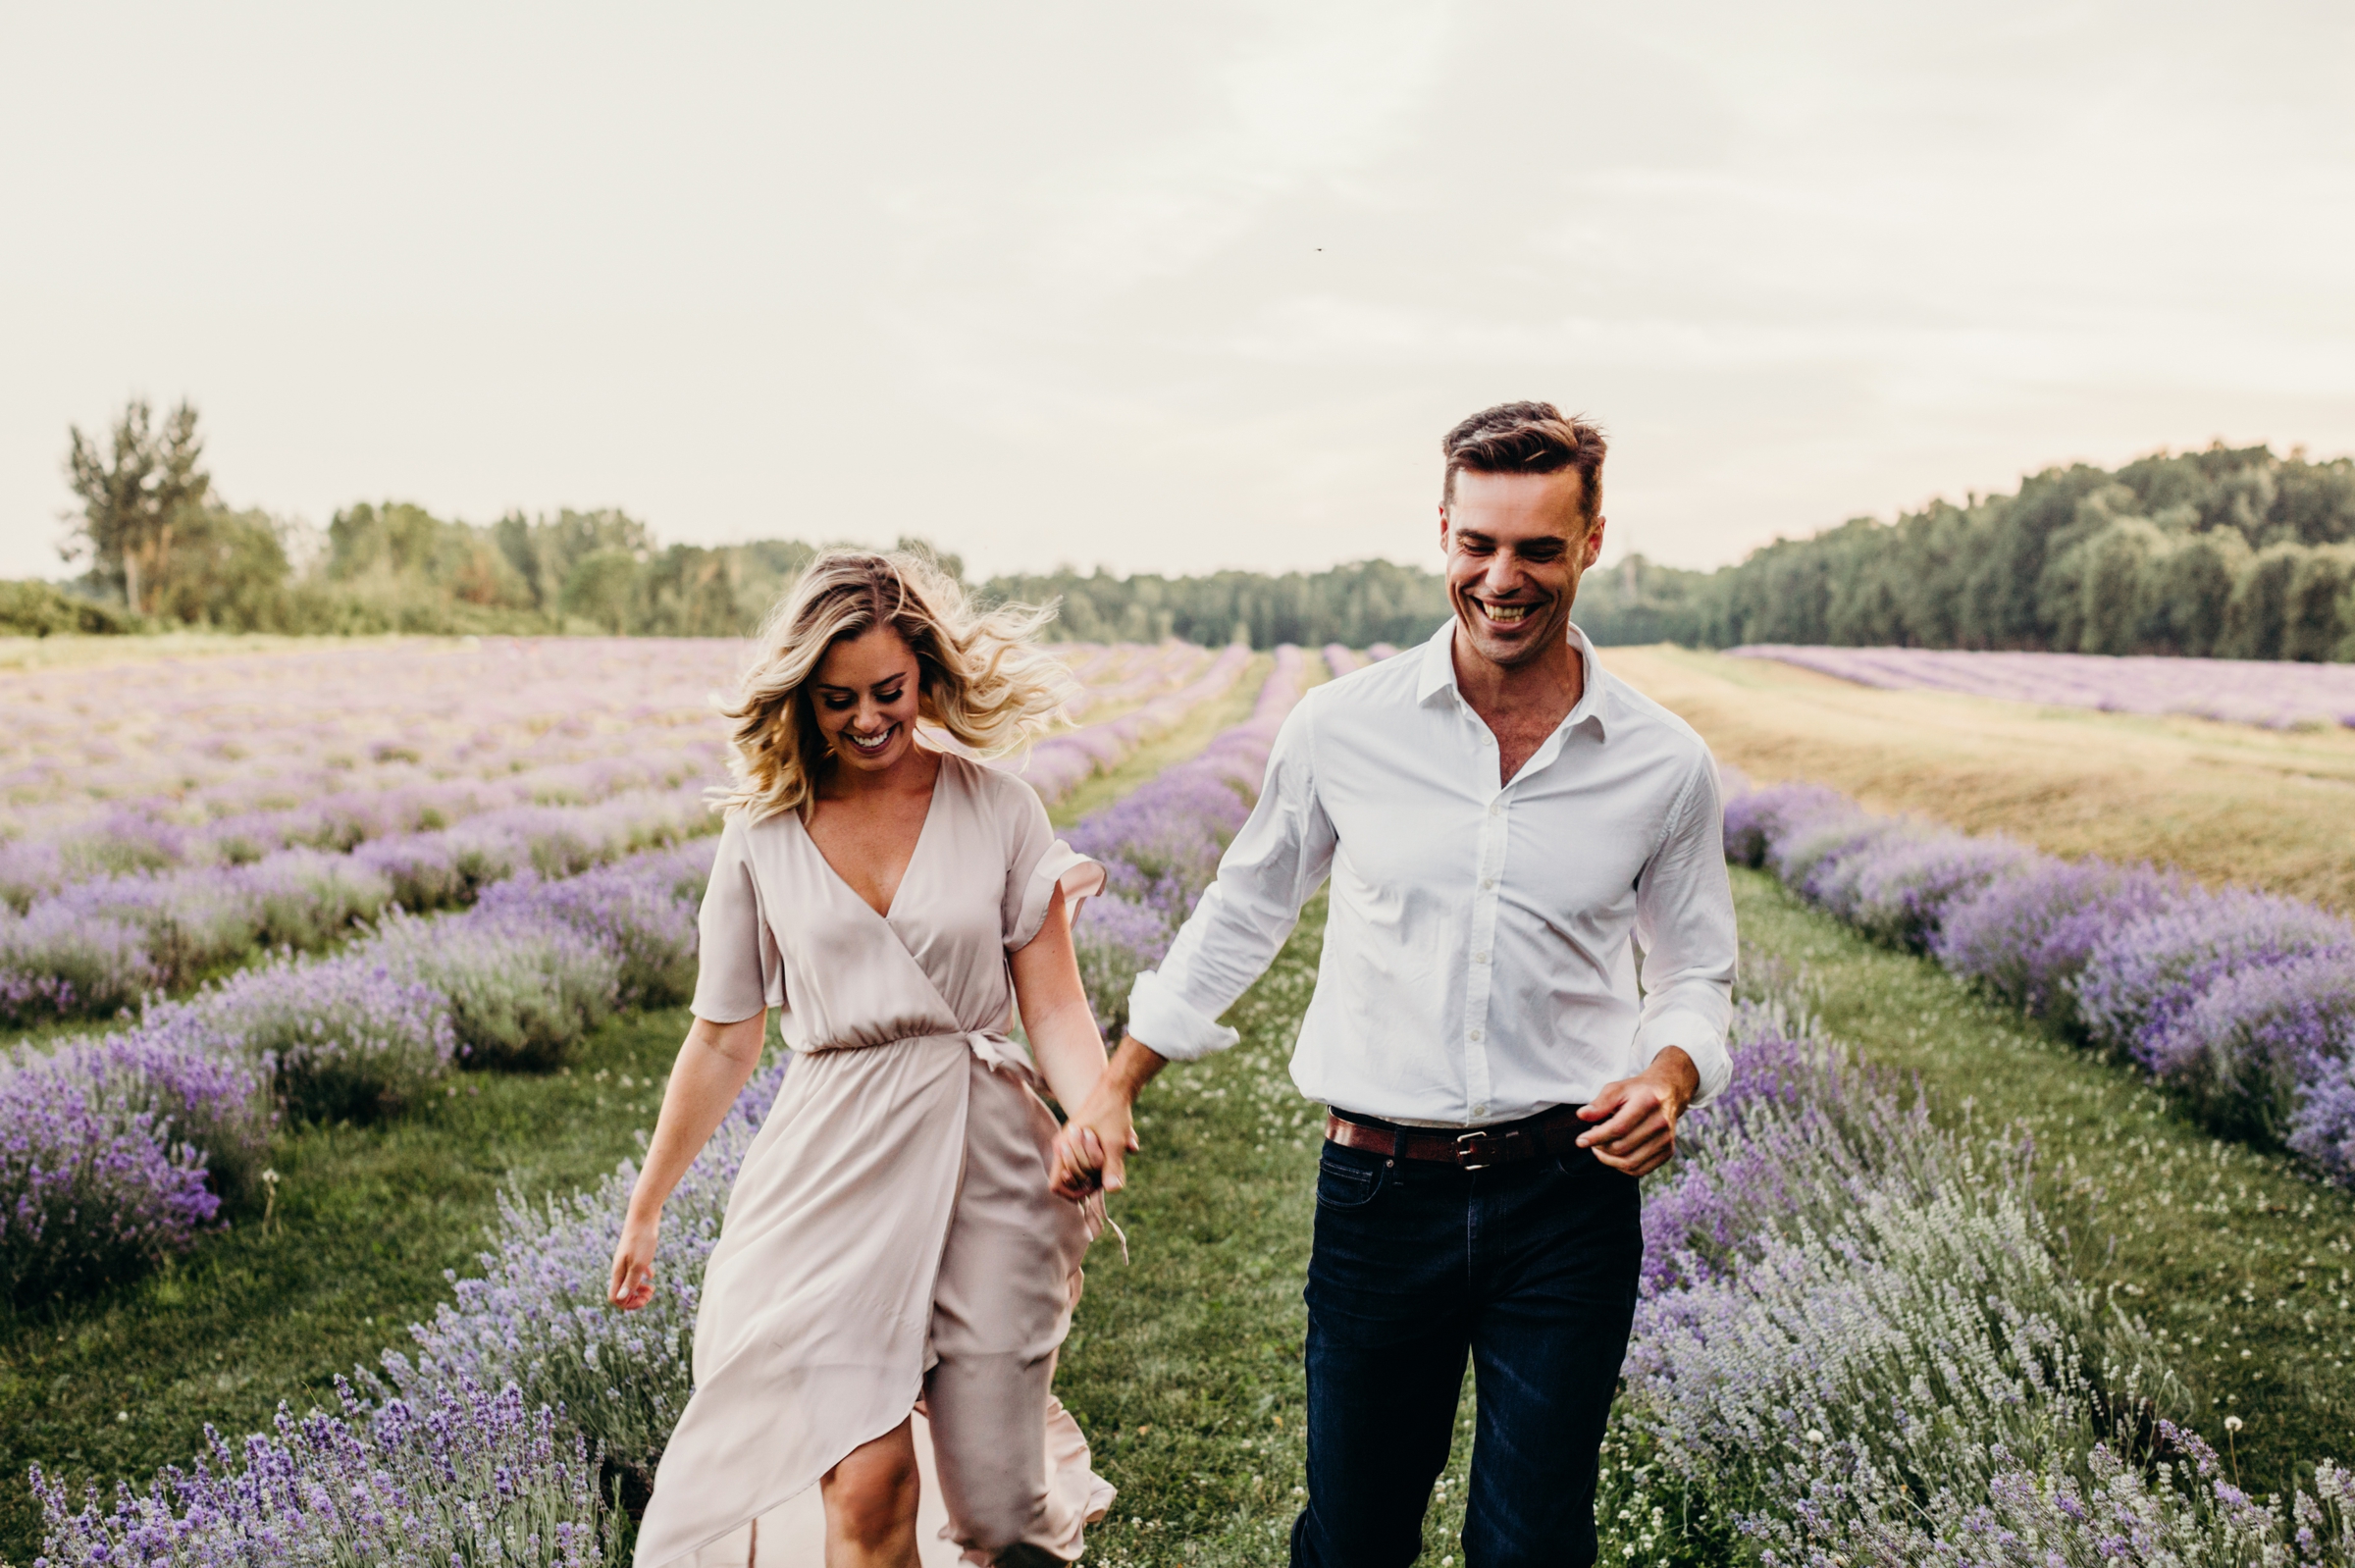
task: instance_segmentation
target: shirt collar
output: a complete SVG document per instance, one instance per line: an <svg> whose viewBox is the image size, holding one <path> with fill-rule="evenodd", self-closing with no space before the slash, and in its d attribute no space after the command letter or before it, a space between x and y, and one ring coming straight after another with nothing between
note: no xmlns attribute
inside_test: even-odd
<svg viewBox="0 0 2355 1568"><path fill-rule="evenodd" d="M1564 720L1564 731L1592 720L1598 739L1606 739L1615 710L1607 680L1587 636L1573 622L1568 633L1582 662L1584 677L1582 697ZM1442 693L1459 698L1452 658L1452 637L1457 623L1452 614L1422 647L1416 693L1417 704L1427 704Z"/></svg>

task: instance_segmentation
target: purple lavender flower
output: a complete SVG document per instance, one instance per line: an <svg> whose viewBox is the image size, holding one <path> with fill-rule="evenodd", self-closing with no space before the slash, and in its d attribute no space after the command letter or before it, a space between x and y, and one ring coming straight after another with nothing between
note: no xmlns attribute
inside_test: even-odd
<svg viewBox="0 0 2355 1568"><path fill-rule="evenodd" d="M655 1298L634 1314L618 1313L605 1299L607 1273L637 1172L628 1163L592 1189L536 1207L517 1197L503 1197L495 1247L480 1255L481 1277L453 1281L455 1301L438 1308L433 1323L411 1326L416 1359L387 1350L381 1381L415 1402L471 1385L519 1385L528 1403L558 1406L614 1462L650 1479L692 1389L691 1342L701 1283L742 1160L772 1105L788 1067L781 1062L757 1073L665 1204Z"/></svg>
<svg viewBox="0 0 2355 1568"><path fill-rule="evenodd" d="M80 1048L48 1058L22 1046L0 1065L0 1290L18 1305L100 1286L145 1272L163 1257L185 1250L217 1216L221 1197L207 1185L204 1151L174 1126L176 1113L199 1124L211 1114L211 1133L236 1124L223 1102L251 1105L253 1084L200 1058L168 1059L161 1051L101 1047Z"/></svg>
<svg viewBox="0 0 2355 1568"><path fill-rule="evenodd" d="M459 1045L450 1001L442 991L400 971L368 944L326 960L304 959L288 954L226 978L183 1001L157 1001L149 1006L137 1033L178 1040L217 1056L254 1062L274 1071L278 1092L293 1115L316 1120L364 1119L397 1112L445 1072Z"/></svg>
<svg viewBox="0 0 2355 1568"><path fill-rule="evenodd" d="M2160 1072L2185 1049L2173 1024L2212 987L2238 970L2260 968L2316 953L2355 954L2355 929L2339 918L2291 899L2242 890L2188 889L2176 895L2169 907L2118 923L2095 942L2072 985L2079 1019L2094 1042L2126 1050L2145 1066Z"/></svg>
<svg viewBox="0 0 2355 1568"><path fill-rule="evenodd" d="M1724 807L1724 833L1727 859L1734 863L1756 867L1764 864L1769 849L1803 824L1823 818L1853 815L1859 810L1851 800L1823 786L1802 782L1790 782L1752 789L1730 796Z"/></svg>
<svg viewBox="0 0 2355 1568"><path fill-rule="evenodd" d="M1955 904L1929 941L1930 950L1945 967L2036 1016L2075 1025L2073 982L2097 945L2116 927L2173 905L2183 894L2184 881L2147 866L2123 867L2098 861L2074 862L2044 860Z"/></svg>
<svg viewBox="0 0 2355 1568"><path fill-rule="evenodd" d="M282 1404L273 1435L254 1435L236 1447L207 1428L208 1452L188 1472L167 1467L142 1493L119 1485L111 1511L93 1487L78 1498L35 1466L31 1483L44 1514L43 1564L77 1568L126 1564L295 1568L330 1563L507 1564L519 1568L605 1568L618 1546L600 1495L598 1457L577 1434L566 1433L555 1410L531 1407L513 1385L497 1392L465 1380L418 1401L396 1400L371 1411L338 1379L340 1415L314 1410L299 1418Z"/></svg>

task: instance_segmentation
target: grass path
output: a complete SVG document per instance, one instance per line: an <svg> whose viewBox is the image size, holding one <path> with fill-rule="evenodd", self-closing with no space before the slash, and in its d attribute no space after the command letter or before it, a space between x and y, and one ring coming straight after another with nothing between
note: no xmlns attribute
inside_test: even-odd
<svg viewBox="0 0 2355 1568"><path fill-rule="evenodd" d="M2355 1193L2306 1180L2286 1160L2210 1137L2126 1068L2095 1058L2006 1008L1984 1001L1927 960L1878 947L1798 901L1763 871L1733 871L1751 980L1795 977L1831 1033L1879 1066L1917 1077L1940 1121L2034 1139L2037 1201L2064 1225L2081 1276L2111 1289L2113 1303L2163 1330L2181 1352L2175 1363L2199 1400L2195 1423L2220 1451L2232 1449L2252 1490L2278 1490L2315 1458L2355 1456ZM2224 1419L2235 1413L2247 1424L2228 1443Z"/></svg>

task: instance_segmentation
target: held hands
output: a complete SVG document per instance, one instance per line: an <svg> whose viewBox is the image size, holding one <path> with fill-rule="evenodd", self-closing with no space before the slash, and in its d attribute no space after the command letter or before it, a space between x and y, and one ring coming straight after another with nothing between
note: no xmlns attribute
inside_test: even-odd
<svg viewBox="0 0 2355 1568"><path fill-rule="evenodd" d="M1107 1071L1056 1138L1052 1190L1060 1197L1076 1202L1099 1188L1109 1192L1121 1190L1125 1183L1125 1155L1141 1147L1132 1125L1129 1097Z"/></svg>
<svg viewBox="0 0 2355 1568"><path fill-rule="evenodd" d="M1642 1177L1670 1160L1675 1150L1675 1121L1701 1086L1697 1068L1682 1048L1670 1047L1661 1051L1641 1074L1607 1084L1578 1113L1580 1119L1602 1124L1580 1134L1579 1147L1591 1148L1602 1165Z"/></svg>
<svg viewBox="0 0 2355 1568"><path fill-rule="evenodd" d="M659 1215L643 1220L633 1215L626 1219L613 1258L608 1288L609 1302L624 1311L634 1311L647 1305L654 1295L654 1261L659 1226Z"/></svg>

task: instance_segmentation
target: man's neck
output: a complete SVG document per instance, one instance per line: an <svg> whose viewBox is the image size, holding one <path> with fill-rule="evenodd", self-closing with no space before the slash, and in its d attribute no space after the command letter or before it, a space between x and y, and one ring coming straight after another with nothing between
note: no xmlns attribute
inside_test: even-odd
<svg viewBox="0 0 2355 1568"><path fill-rule="evenodd" d="M1560 725L1584 695L1586 665L1567 634L1540 656L1518 665L1502 665L1482 657L1458 625L1451 639L1451 656L1459 692L1496 739L1499 757L1499 783L1509 783L1528 759Z"/></svg>

